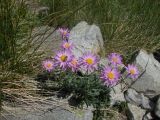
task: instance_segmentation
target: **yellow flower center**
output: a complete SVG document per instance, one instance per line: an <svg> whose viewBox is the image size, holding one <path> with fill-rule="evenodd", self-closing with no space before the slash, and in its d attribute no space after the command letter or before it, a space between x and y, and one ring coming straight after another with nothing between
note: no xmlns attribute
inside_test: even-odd
<svg viewBox="0 0 160 120"><path fill-rule="evenodd" d="M118 60L117 57L114 57L112 58L113 62L117 63Z"/></svg>
<svg viewBox="0 0 160 120"><path fill-rule="evenodd" d="M131 75L135 74L135 70L133 69L131 69L130 72L130 74L133 74Z"/></svg>
<svg viewBox="0 0 160 120"><path fill-rule="evenodd" d="M85 60L87 61L86 62L91 65L92 63L93 65L93 59L89 58Z"/></svg>
<svg viewBox="0 0 160 120"><path fill-rule="evenodd" d="M74 58L71 62L72 65L76 66L77 64L77 60L75 59Z"/></svg>
<svg viewBox="0 0 160 120"><path fill-rule="evenodd" d="M47 63L46 67L47 65L47 68L51 68L52 66L52 64L51 63Z"/></svg>
<svg viewBox="0 0 160 120"><path fill-rule="evenodd" d="M65 31L62 33L65 35L68 33Z"/></svg>
<svg viewBox="0 0 160 120"><path fill-rule="evenodd" d="M70 44L69 43L65 43L64 46L65 48L69 48L70 46Z"/></svg>
<svg viewBox="0 0 160 120"><path fill-rule="evenodd" d="M111 72L110 71L107 75L107 77L111 80L115 78L115 75Z"/></svg>
<svg viewBox="0 0 160 120"><path fill-rule="evenodd" d="M66 55L62 55L60 58L62 62L65 62L66 61L68 57Z"/></svg>

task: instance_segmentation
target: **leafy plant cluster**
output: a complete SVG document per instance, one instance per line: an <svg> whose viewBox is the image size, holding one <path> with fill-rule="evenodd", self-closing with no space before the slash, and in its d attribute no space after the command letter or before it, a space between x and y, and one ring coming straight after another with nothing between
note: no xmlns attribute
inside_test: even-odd
<svg viewBox="0 0 160 120"><path fill-rule="evenodd" d="M110 97L109 92L110 94L110 89L105 86L99 79L99 75L96 74L98 73L93 73L88 75L84 74L78 75L78 73L75 73L67 71L66 70L64 78L62 78L62 82L61 87L62 89L71 93L72 93L72 98L73 98L78 102L79 100L79 105L87 104L85 105L89 106L93 106L93 107L98 109L108 106L110 101Z"/></svg>
<svg viewBox="0 0 160 120"><path fill-rule="evenodd" d="M43 78L44 81L41 83L43 84L41 89L45 90L43 92L46 90L52 91L53 90L59 91L58 92L57 97L67 98L68 99L68 103L72 106L82 108L85 106L88 107L88 106L93 107L94 115L94 119L97 120L101 120L102 114L101 109L105 108L110 106L110 92L111 88L107 87L100 79L99 73L97 72L96 72L89 74L84 74L81 72L73 72L70 70L68 70L64 71L60 69L57 69L53 71L48 73L45 72L45 79ZM44 86L44 85L47 81L51 81L53 82L52 87L50 86Z"/></svg>
<svg viewBox="0 0 160 120"><path fill-rule="evenodd" d="M79 57L75 56L74 52L73 52L75 45L70 39L69 41L70 31L67 29L63 28L59 28L58 31L61 34L62 38L61 49L55 53L55 55L50 58L43 61L42 64L44 70L48 72L49 76L50 76L54 75L56 79L57 78L56 74L59 73L59 86L62 92L66 91L65 92L66 95L71 95L70 102L71 100L70 104L74 102L72 100L76 101L75 105L76 104L83 107L84 103L88 106L92 106L95 110L95 116L100 117L101 112L99 111L103 108L106 108L110 103L110 88L122 82L126 78L130 78L133 80L137 79L139 75L139 72L136 66L132 64L128 64L128 66L125 66L122 61L122 56L116 53L111 53L108 57L109 63L105 65L104 66L100 64L100 60L99 56L91 52L87 52L82 54L83 55ZM127 72L124 79L121 72L122 68L126 70Z"/></svg>

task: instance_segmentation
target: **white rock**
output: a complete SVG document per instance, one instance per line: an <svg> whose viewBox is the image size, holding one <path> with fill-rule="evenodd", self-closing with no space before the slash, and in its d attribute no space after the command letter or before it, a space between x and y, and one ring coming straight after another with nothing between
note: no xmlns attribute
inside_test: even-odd
<svg viewBox="0 0 160 120"><path fill-rule="evenodd" d="M57 51L59 48L60 50L60 46L62 39L61 41L61 37L60 33L55 30L55 28L47 26L40 26L42 27L38 27L34 28L32 34L33 44L37 46L34 47L41 45L40 46L38 49L39 51L44 52L46 57L52 56L56 50Z"/></svg>
<svg viewBox="0 0 160 120"><path fill-rule="evenodd" d="M70 34L70 38L69 38L73 43L75 46L74 51L73 49L73 53L74 53L76 57L80 57L83 53L88 52L92 52L96 54L98 54L104 50L103 45L104 44L103 41L102 35L100 30L98 26L94 25L89 25L85 22L83 21L79 23L71 30Z"/></svg>
<svg viewBox="0 0 160 120"><path fill-rule="evenodd" d="M148 113L147 114L143 116L143 120L153 120L153 118L150 112Z"/></svg>
<svg viewBox="0 0 160 120"><path fill-rule="evenodd" d="M156 117L157 115L160 119L160 96L159 94L158 102L157 100L155 111Z"/></svg>
<svg viewBox="0 0 160 120"><path fill-rule="evenodd" d="M7 111L3 112L3 116L0 116L0 120L33 120L92 120L93 118L92 108L88 108L81 110L83 109L74 109L74 111L71 107L70 109L66 106L68 105L63 105L56 106L46 103L48 104L44 104L42 103L38 104L38 101L37 103L34 107L36 108L30 108L26 106L20 107L7 107ZM39 106L38 109L35 107ZM58 103L56 104L58 105Z"/></svg>
<svg viewBox="0 0 160 120"><path fill-rule="evenodd" d="M130 120L142 120L144 115L146 111L142 109L141 108L134 105L128 103L128 107L130 112L129 119Z"/></svg>
<svg viewBox="0 0 160 120"><path fill-rule="evenodd" d="M160 94L160 63L154 58L153 54L149 54L146 52L142 50L141 50L139 54L136 59L136 63L143 69L143 72L146 68L146 71L131 87L135 89L136 91L141 92L145 95L149 97L153 97L159 94Z"/></svg>
<svg viewBox="0 0 160 120"><path fill-rule="evenodd" d="M124 93L123 95L122 89L120 84L119 84L115 86L114 86L112 90L111 91L110 96L111 94L111 106L115 104L117 102L125 102Z"/></svg>
<svg viewBox="0 0 160 120"><path fill-rule="evenodd" d="M154 103L153 102L149 100L150 99L146 97L141 93L136 92L134 89L127 89L129 90L125 91L124 95L127 102L128 102L135 105L140 106L144 109L151 110L153 110L154 106Z"/></svg>

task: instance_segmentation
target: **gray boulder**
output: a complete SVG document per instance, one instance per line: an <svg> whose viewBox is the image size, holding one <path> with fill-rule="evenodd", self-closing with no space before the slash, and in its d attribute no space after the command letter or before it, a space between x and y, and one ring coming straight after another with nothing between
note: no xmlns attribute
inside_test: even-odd
<svg viewBox="0 0 160 120"><path fill-rule="evenodd" d="M145 51L141 50L139 54L136 59L136 64L140 67L138 68L142 69L141 71L142 73L145 69L146 70L142 76L130 87L134 88L137 91L142 93L146 96L150 97L151 98L159 94L160 94L160 63L154 58L153 54L149 54Z"/></svg>
<svg viewBox="0 0 160 120"><path fill-rule="evenodd" d="M122 90L122 86L119 84L115 86L114 85L113 90L112 88L110 93L111 99L111 106L117 103L118 102L125 102L124 94L123 94Z"/></svg>
<svg viewBox="0 0 160 120"><path fill-rule="evenodd" d="M150 112L148 113L143 116L143 120L153 120L153 118Z"/></svg>
<svg viewBox="0 0 160 120"><path fill-rule="evenodd" d="M142 120L144 115L146 111L142 109L141 108L129 103L128 102L128 107L129 111L128 116L129 120Z"/></svg>
<svg viewBox="0 0 160 120"><path fill-rule="evenodd" d="M158 100L156 104L155 111L156 116L160 118L160 94Z"/></svg>
<svg viewBox="0 0 160 120"><path fill-rule="evenodd" d="M32 42L33 40L33 45L35 45L34 49L35 48L38 48L38 51L45 53L44 55L47 57L52 56L53 56L54 52L58 50L59 48L60 50L60 46L62 39L61 41L61 36L59 32L56 30L55 29L55 28L47 26L40 26L42 27L38 27L34 28L32 34L31 39L33 39Z"/></svg>
<svg viewBox="0 0 160 120"><path fill-rule="evenodd" d="M104 50L103 45L104 44L103 41L102 35L99 27L95 25L89 25L85 22L83 21L79 23L71 30L70 34L70 38L69 38L73 43L75 46L74 51L73 49L73 53L74 53L76 57L80 57L83 53L88 52L92 52L96 54L98 54Z"/></svg>
<svg viewBox="0 0 160 120"><path fill-rule="evenodd" d="M153 110L154 106L154 103L153 102L149 100L150 99L146 97L141 93L136 92L134 89L127 89L129 90L125 91L124 95L127 102L128 102L135 105L142 107L143 109L152 110Z"/></svg>
<svg viewBox="0 0 160 120"><path fill-rule="evenodd" d="M4 109L8 111L2 112L2 116L0 116L0 120L34 120L92 120L93 116L92 109L88 108L82 110L78 109L74 110L70 108L66 105L59 105L57 104L56 106L47 104L39 104L37 101L37 104L33 106L34 108L30 107L32 106L14 107L8 107Z"/></svg>
<svg viewBox="0 0 160 120"><path fill-rule="evenodd" d="M96 54L100 54L104 50L103 45L103 40L101 32L98 26L94 25L89 25L85 22L84 21L79 23L70 31L70 38L69 38L73 43L75 47L72 52L76 55L74 56L80 57L83 53L88 52L92 52ZM53 55L53 51L59 50L62 39L61 41L61 36L59 32L52 27L46 26L43 26L34 28L32 34L33 44L37 45L41 45L40 46L39 50L46 53L46 57L47 56Z"/></svg>

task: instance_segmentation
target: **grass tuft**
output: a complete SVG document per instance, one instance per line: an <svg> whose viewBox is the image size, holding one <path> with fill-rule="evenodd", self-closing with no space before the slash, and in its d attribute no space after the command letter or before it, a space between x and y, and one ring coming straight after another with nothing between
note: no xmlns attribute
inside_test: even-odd
<svg viewBox="0 0 160 120"><path fill-rule="evenodd" d="M60 0L40 0L40 3L49 7L51 12L47 18L47 23L52 26L61 24L67 26L71 28L75 25L80 21L84 20L91 24L94 23L100 26L103 36L105 43L106 53L114 52L118 52L122 54L126 57L129 58L133 52L140 49L144 49L150 52L154 52L160 48L160 13L157 11L160 11L160 0L144 0L146 1L138 0L111 0L113 1L107 0L85 0L81 1L77 0L66 0L68 1Z"/></svg>
<svg viewBox="0 0 160 120"><path fill-rule="evenodd" d="M41 56L40 55L37 51L33 53L32 53L30 48L33 48L34 44L31 35L32 30L35 25L34 16L28 13L27 7L24 1L25 0L16 1L18 0L0 0L0 51L0 105L2 101L2 94L3 88L16 88L20 86L16 83L17 78L19 81L22 77L22 75L31 74L35 72L39 62Z"/></svg>

